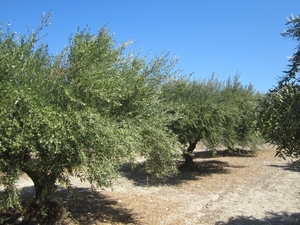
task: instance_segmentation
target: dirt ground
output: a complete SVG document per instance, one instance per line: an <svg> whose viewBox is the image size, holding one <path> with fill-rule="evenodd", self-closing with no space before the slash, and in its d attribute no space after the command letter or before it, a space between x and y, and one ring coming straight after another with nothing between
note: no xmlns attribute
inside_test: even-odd
<svg viewBox="0 0 300 225"><path fill-rule="evenodd" d="M285 160L275 157L275 150L271 148L262 149L257 156L230 156L222 155L212 158L211 152L201 150L201 145L195 150L195 167L193 171L181 170L179 174L159 184L151 185L145 175L144 168L142 164L133 171L125 166L120 171L121 177L115 184L112 190L108 189L92 192L87 184L74 179L75 191L72 195L62 188L58 188L58 196L66 207L65 219L56 224L78 224L89 225L114 224L169 225L198 224L207 225L211 224L218 225L262 225L275 225L300 224L300 173ZM23 176L18 183L24 196L33 192L32 184L28 178Z"/></svg>

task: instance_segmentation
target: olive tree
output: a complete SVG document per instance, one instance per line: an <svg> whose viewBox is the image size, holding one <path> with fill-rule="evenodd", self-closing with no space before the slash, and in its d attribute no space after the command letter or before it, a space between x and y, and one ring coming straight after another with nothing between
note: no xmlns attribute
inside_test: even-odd
<svg viewBox="0 0 300 225"><path fill-rule="evenodd" d="M254 110L257 105L257 99L254 91L251 85L245 86L240 83L236 75L233 80L228 79L227 82L220 82L212 74L211 79L199 81L191 81L185 78L173 80L163 86L163 92L170 103L174 105L173 115L178 114L169 126L178 137L180 142L184 145L188 143L188 148L184 150L185 164L189 166L193 163L192 153L196 146L197 142L201 140L205 142L211 150L219 146L223 146L227 147L232 151L236 145L247 147L254 147L259 143L259 139L255 133L255 115Z"/></svg>
<svg viewBox="0 0 300 225"><path fill-rule="evenodd" d="M289 69L283 72L285 76L281 77L276 87L270 89L261 102L258 113L259 120L258 127L266 141L277 146L277 151L276 155L284 158L287 156L299 159L300 153L300 112L299 114L300 106L300 78L299 74L300 56L300 16L292 16L288 20L287 24L288 28L282 34L283 37L287 38L289 37L297 41L296 51L289 59L290 64L288 65Z"/></svg>
<svg viewBox="0 0 300 225"><path fill-rule="evenodd" d="M256 109L258 105L261 98L261 94L255 91L252 85L244 85L239 81L239 77L235 76L233 80L229 78L226 82L221 92L220 99L218 100L222 103L220 105L226 113L224 115L224 119L221 126L223 127L220 137L221 137L221 145L227 147L229 151L233 151L237 148L250 148L253 153L257 151L258 146L262 144L262 140L260 134L256 130Z"/></svg>
<svg viewBox="0 0 300 225"><path fill-rule="evenodd" d="M47 212L47 205L50 201L56 181L71 186L70 177L75 176L87 181L97 187L109 187L113 179L118 176L118 169L122 162L134 162L136 156L145 156L147 171L155 176L164 176L175 171L172 158L177 144L176 136L167 127L171 119L163 103L159 87L171 74L175 61L169 59L168 54L162 54L151 59L132 53L124 54L129 43L117 44L108 30L104 28L100 29L96 35L87 29L80 30L71 38L68 46L58 55L51 55L39 35L49 21L49 15L44 17L37 31L23 35L12 32L9 28L5 30L1 28L0 39L0 157L1 183L5 186L6 194L2 198L1 208L16 208L19 203L18 194L15 184L20 174L25 173L33 180L35 191L34 205L38 215L42 218L42 212Z"/></svg>

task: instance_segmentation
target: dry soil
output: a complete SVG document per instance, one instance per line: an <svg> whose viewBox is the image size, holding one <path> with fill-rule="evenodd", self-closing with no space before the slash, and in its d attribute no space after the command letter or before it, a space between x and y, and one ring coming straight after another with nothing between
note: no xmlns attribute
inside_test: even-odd
<svg viewBox="0 0 300 225"><path fill-rule="evenodd" d="M111 189L99 190L92 192L87 183L82 183L74 178L73 183L77 187L72 195L59 186L57 194L60 199L66 207L65 219L56 224L81 224L85 225L98 224L130 224L153 225L181 225L186 224L245 225L252 224L256 225L279 224L283 225L292 224L300 224L300 174L290 162L274 156L276 151L272 148L266 148L262 150L254 157L250 155L242 156L221 154L213 159L210 152L202 150L200 145L195 152L195 166L191 172L183 168L178 175L167 179L158 184L152 184L147 178L142 164L132 171L129 167L125 166L120 171L121 176ZM32 183L28 177L22 175L18 184L22 191L23 195L29 195L33 192Z"/></svg>

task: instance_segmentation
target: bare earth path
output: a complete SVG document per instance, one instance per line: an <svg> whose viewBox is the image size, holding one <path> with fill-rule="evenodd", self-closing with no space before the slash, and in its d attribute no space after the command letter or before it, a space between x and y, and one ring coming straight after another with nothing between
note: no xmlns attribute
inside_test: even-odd
<svg viewBox="0 0 300 225"><path fill-rule="evenodd" d="M159 185L148 185L141 166L132 171L125 167L121 171L122 176L114 186L114 190L103 190L92 193L88 188L88 184L84 184L74 179L74 184L79 187L74 195L69 195L63 190L58 192L67 209L69 217L65 218L62 224L137 224L153 225L214 224L218 225L225 224L229 225L266 224L280 224L284 225L291 224L300 224L300 173L289 166L288 161L275 157L275 151L271 149L261 151L257 157L220 157L214 158L208 157L207 153L197 149L195 156L196 167L193 172L187 171L182 171L175 177L169 179ZM20 180L20 186L29 185L28 178L24 177ZM33 190L29 187L24 187L23 192Z"/></svg>

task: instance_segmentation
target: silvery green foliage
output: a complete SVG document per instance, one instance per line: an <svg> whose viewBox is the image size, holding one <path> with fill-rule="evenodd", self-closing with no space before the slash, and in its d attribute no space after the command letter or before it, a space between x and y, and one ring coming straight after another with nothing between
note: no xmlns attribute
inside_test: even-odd
<svg viewBox="0 0 300 225"><path fill-rule="evenodd" d="M255 108L257 107L259 96L253 89L252 85L242 85L239 80L239 76L235 76L233 80L229 78L226 82L221 82L212 75L208 80L197 80L191 81L188 79L184 78L171 81L164 85L163 92L169 100L174 106L173 114L178 114L176 118L170 123L170 128L178 135L179 139L182 144L197 142L200 140L204 141L211 150L219 146L224 146L233 150L236 146L249 147L254 150L257 145L261 143L259 138L255 130Z"/></svg>
<svg viewBox="0 0 300 225"><path fill-rule="evenodd" d="M277 146L277 155L285 158L286 156L298 159L300 155L300 112L299 114L300 106L300 78L299 74L300 58L300 17L291 15L288 19L287 25L288 27L282 34L283 37L289 37L297 41L296 51L289 59L289 69L284 72L284 76L279 79L278 85L269 91L261 103L259 109L259 123L258 121L259 128L264 138L269 142Z"/></svg>
<svg viewBox="0 0 300 225"><path fill-rule="evenodd" d="M45 15L42 20L41 26L35 32L22 35L1 29L0 38L0 164L2 184L6 186L8 195L4 202L9 203L7 207L15 207L18 201L14 186L16 180L20 174L25 173L34 181L36 191L35 202L41 205L48 201L56 180L71 186L69 176L75 176L88 181L93 185L100 187L109 187L117 176L120 165L125 162L134 162L136 156L144 156L147 161L146 166L149 173L155 176L160 177L175 172L173 157L177 143L176 137L167 127L171 119L163 103L159 86L170 78L172 69L176 62L169 59L168 53L156 56L151 59L133 53L125 54L128 43L121 45L117 44L108 30L104 28L100 29L97 34L92 34L88 29L78 30L76 34L70 38L70 43L60 54L52 56L49 52L47 46L39 36L44 27L48 25L50 15Z"/></svg>

